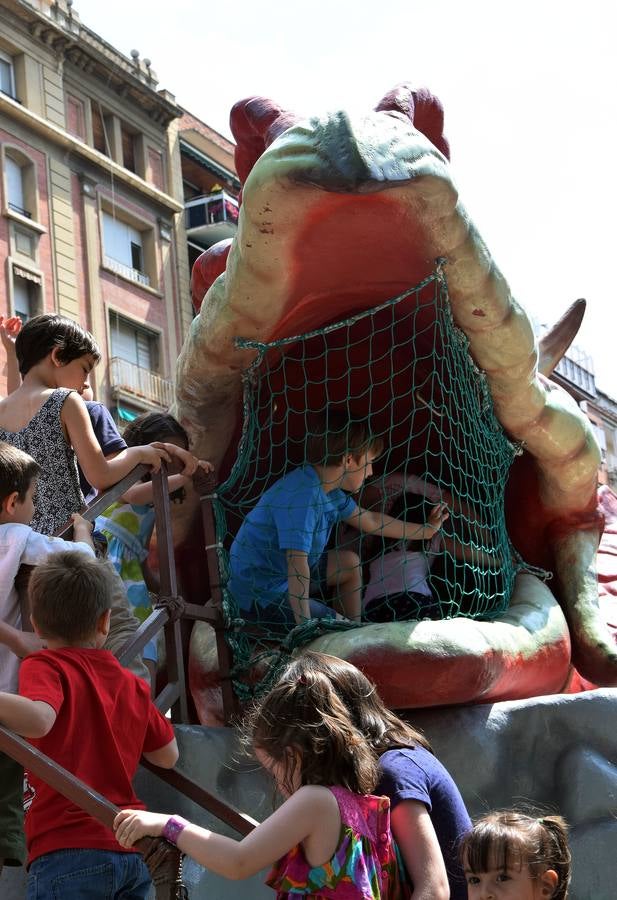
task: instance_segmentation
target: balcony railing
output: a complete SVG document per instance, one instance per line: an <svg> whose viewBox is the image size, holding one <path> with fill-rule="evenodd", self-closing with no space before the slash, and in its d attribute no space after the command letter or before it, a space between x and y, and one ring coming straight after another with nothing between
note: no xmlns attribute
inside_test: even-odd
<svg viewBox="0 0 617 900"><path fill-rule="evenodd" d="M236 231L239 212L238 201L232 196L224 191L220 191L190 200L185 205L185 223L188 235L191 239L196 240L203 246L207 247L224 238L233 237Z"/></svg>
<svg viewBox="0 0 617 900"><path fill-rule="evenodd" d="M104 257L104 266L114 272L129 280L136 282L145 286L150 286L150 280L149 276L137 269L133 268L106 255Z"/></svg>
<svg viewBox="0 0 617 900"><path fill-rule="evenodd" d="M576 386L587 393L592 396L596 395L595 377L591 368L591 362L583 357L584 365L573 360L569 355L565 355L556 366L555 371L572 384Z"/></svg>
<svg viewBox="0 0 617 900"><path fill-rule="evenodd" d="M113 393L123 392L165 409L171 405L173 398L173 385L171 381L133 363L119 357L113 357L110 362L110 380Z"/></svg>
<svg viewBox="0 0 617 900"><path fill-rule="evenodd" d="M32 213L26 209L23 208L9 200L8 204L8 208L13 211L29 219L33 218L32 217Z"/></svg>

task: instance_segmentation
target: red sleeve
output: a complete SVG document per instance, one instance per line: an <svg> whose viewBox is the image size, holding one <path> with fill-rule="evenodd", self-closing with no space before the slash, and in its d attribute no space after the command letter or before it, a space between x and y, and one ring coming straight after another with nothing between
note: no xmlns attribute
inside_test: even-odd
<svg viewBox="0 0 617 900"><path fill-rule="evenodd" d="M168 744L174 739L175 735L170 721L160 713L158 709L151 702L150 707L149 718L144 741L143 752L152 752L160 749Z"/></svg>
<svg viewBox="0 0 617 900"><path fill-rule="evenodd" d="M34 701L43 701L49 704L58 715L64 699L64 693L61 679L57 670L43 654L36 653L22 660L19 672L19 694Z"/></svg>

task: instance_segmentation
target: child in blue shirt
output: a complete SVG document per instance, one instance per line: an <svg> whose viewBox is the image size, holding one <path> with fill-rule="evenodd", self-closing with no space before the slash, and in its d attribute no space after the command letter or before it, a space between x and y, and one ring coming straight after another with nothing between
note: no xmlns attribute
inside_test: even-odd
<svg viewBox="0 0 617 900"><path fill-rule="evenodd" d="M351 497L372 473L372 463L382 450L382 440L371 434L367 422L350 421L341 413L330 411L307 441L306 465L291 471L269 488L244 520L231 547L229 588L244 619L291 628L311 618L344 618L360 622L362 610L362 573L358 554L348 550L325 551L333 526L342 521L366 534L377 534L404 540L432 538L448 515L444 504L438 504L431 510L426 524L403 522L384 514L360 508ZM326 588L336 588L336 610L310 596Z"/></svg>

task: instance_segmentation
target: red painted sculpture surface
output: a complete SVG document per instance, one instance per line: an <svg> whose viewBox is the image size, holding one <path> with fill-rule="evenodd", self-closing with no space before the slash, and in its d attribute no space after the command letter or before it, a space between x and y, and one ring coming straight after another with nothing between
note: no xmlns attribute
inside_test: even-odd
<svg viewBox="0 0 617 900"><path fill-rule="evenodd" d="M213 460L224 474L235 452L241 408L241 372L251 361L254 353L234 347L235 336L264 341L299 334L375 305L412 287L431 271L436 257L445 257L452 314L457 325L467 334L474 363L485 373L497 416L507 434L526 448L511 470L506 503L508 527L513 543L528 562L555 573L548 587L530 574L519 574L509 611L496 622L464 620L376 625L320 638L310 646L351 659L377 681L387 702L399 708L520 698L596 685L617 685L617 500L609 491L597 494L598 449L587 421L572 399L548 378L576 332L585 304L577 303L537 348L530 322L514 298L459 199L450 174L441 105L429 92L403 85L390 92L368 116L353 121L344 112L303 121L262 97L236 103L230 121L237 143L236 166L244 188L237 238L213 247L199 258L193 270L192 291L197 316L179 361L177 407L201 455ZM191 661L193 692L203 721L216 721L217 675L213 636L205 625L195 631ZM594 567L605 516L608 522L598 557L600 595Z"/></svg>

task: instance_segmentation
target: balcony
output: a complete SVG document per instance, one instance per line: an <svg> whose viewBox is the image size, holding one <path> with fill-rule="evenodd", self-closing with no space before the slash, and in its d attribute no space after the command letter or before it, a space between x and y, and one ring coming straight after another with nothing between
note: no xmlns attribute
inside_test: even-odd
<svg viewBox="0 0 617 900"><path fill-rule="evenodd" d="M171 381L133 363L119 357L113 357L110 361L110 382L113 395L123 394L151 405L166 409L171 405L173 398L173 385Z"/></svg>
<svg viewBox="0 0 617 900"><path fill-rule="evenodd" d="M216 242L235 236L239 212L238 201L232 196L224 191L220 191L215 193L202 196L189 201L185 205L185 224L188 238L206 249Z"/></svg>
<svg viewBox="0 0 617 900"><path fill-rule="evenodd" d="M592 397L596 396L595 376L593 370L593 363L591 358L582 353L583 352L574 347L569 349L566 355L560 360L555 369L555 373L561 375L564 380L577 388L582 392Z"/></svg>
<svg viewBox="0 0 617 900"><path fill-rule="evenodd" d="M133 268L106 255L105 254L103 262L104 267L109 270L118 274L126 279L148 287L150 286L150 277L138 269Z"/></svg>

